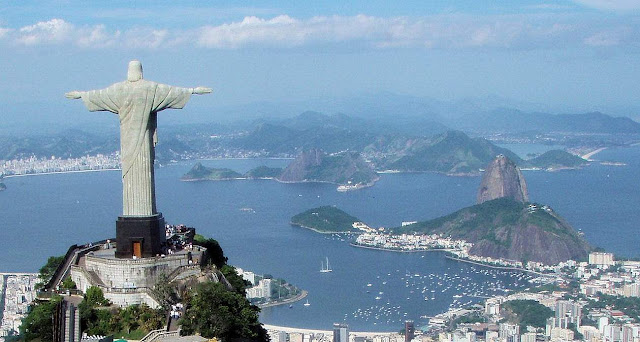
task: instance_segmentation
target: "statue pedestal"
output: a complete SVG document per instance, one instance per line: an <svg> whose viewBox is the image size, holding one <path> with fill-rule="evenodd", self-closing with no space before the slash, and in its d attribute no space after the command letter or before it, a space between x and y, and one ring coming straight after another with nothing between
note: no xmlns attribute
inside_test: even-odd
<svg viewBox="0 0 640 342"><path fill-rule="evenodd" d="M116 222L116 249L115 258L132 258L134 257L141 258L153 257L164 253L164 248L166 244L165 226L164 219L161 213L155 215L146 217L132 216L120 216Z"/></svg>

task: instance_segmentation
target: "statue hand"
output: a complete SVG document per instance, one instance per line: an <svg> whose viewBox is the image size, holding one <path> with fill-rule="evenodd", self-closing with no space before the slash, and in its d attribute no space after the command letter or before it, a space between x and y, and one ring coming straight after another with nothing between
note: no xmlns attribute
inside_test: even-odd
<svg viewBox="0 0 640 342"><path fill-rule="evenodd" d="M194 94L198 94L198 95L210 93L212 92L212 90L211 88L203 87L197 87L195 88L194 88L192 93Z"/></svg>
<svg viewBox="0 0 640 342"><path fill-rule="evenodd" d="M71 99L80 99L81 97L81 95L79 91L72 91L65 94L65 97Z"/></svg>

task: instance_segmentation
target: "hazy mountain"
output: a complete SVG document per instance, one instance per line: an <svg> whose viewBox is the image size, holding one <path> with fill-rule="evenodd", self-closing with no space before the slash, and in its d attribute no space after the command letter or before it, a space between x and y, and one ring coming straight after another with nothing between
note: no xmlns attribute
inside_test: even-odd
<svg viewBox="0 0 640 342"><path fill-rule="evenodd" d="M312 149L303 152L292 161L277 179L283 182L326 182L345 185L349 184L353 185L360 184L366 185L371 184L379 178L370 165L366 163L358 153L346 152L330 155L318 149Z"/></svg>
<svg viewBox="0 0 640 342"><path fill-rule="evenodd" d="M627 117L614 117L598 112L579 114L566 114L528 113L515 109L503 108L466 116L464 120L458 121L456 128L464 130L491 132L510 132L510 133L531 131L548 132L600 133L616 134L621 133L640 133L640 124Z"/></svg>
<svg viewBox="0 0 640 342"><path fill-rule="evenodd" d="M454 173L475 173L486 166L495 156L502 154L507 156L518 163L522 161L519 157L509 150L496 146L486 139L478 138L474 139L459 131L450 131L432 139L428 144L422 144L398 159L394 161L387 162L383 167L387 169L412 172L419 171L434 171L453 174Z"/></svg>

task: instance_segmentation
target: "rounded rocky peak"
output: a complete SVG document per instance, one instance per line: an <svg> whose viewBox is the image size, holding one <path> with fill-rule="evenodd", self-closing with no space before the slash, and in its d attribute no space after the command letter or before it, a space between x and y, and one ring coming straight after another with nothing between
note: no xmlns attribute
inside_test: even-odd
<svg viewBox="0 0 640 342"><path fill-rule="evenodd" d="M478 204L494 199L506 197L511 198L517 201L524 202L528 202L528 193L526 183L521 171L514 162L504 155L500 154L490 163L485 170L480 186L477 197Z"/></svg>

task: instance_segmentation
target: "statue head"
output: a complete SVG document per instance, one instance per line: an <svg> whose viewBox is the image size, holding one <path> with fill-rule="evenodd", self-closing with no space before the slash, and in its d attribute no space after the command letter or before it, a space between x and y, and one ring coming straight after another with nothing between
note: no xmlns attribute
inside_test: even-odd
<svg viewBox="0 0 640 342"><path fill-rule="evenodd" d="M128 69L127 80L131 82L134 82L139 80L143 78L143 71L141 62L137 60L133 60L129 62Z"/></svg>

